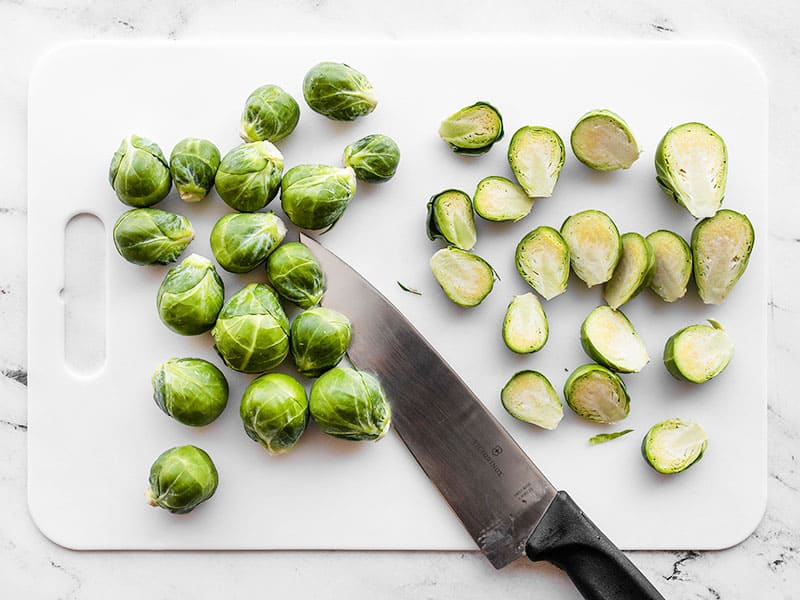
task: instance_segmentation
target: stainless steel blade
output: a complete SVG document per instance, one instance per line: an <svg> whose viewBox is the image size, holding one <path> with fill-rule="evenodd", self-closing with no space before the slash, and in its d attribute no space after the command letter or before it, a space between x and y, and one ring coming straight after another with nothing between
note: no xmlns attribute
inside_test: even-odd
<svg viewBox="0 0 800 600"><path fill-rule="evenodd" d="M379 377L391 404L393 426L428 476L438 487L479 547L496 568L501 568L524 554L525 543L555 496L557 491L463 381L406 318L382 295L347 264L310 237L301 234L301 241L310 248L319 261L327 278L327 288L322 305L346 314L353 324L353 340L347 354L356 368L374 372Z"/></svg>

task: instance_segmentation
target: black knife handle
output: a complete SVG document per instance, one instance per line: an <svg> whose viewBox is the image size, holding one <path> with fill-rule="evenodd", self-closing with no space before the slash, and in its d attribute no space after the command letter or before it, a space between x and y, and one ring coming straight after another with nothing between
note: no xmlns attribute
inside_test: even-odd
<svg viewBox="0 0 800 600"><path fill-rule="evenodd" d="M565 571L583 597L589 600L664 600L664 598L627 557L607 538L581 510L566 492L559 491L526 544L526 553L532 561L548 561Z"/></svg>

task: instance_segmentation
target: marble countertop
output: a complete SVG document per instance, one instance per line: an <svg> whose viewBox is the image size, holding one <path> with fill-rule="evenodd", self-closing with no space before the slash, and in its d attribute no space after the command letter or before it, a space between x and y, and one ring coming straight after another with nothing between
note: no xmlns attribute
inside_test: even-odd
<svg viewBox="0 0 800 600"><path fill-rule="evenodd" d="M506 37L554 39L720 40L735 43L749 50L763 66L770 85L769 226L770 275L769 498L765 517L752 536L735 548L714 552L636 552L628 554L668 599L788 599L800 596L800 477L797 466L800 408L795 396L793 356L800 352L800 322L796 264L800 261L800 204L795 200L800 186L795 148L800 129L800 42L795 34L800 24L800 3L783 0L757 4L728 0L625 3L621 0L605 3L508 1L502 11L483 3L463 0L436 3L408 0L401 5L359 1L232 0L220 2L181 0L114 2L35 0L0 0L0 206L0 496L0 589L4 598L24 599L165 598L244 598L253 596L460 599L493 597L567 599L580 598L566 577L555 568L522 560L498 572L478 553L310 551L272 552L73 552L53 544L38 531L28 515L26 497L26 109L28 77L39 56L56 43L82 39L160 39L191 40L270 39L309 35L319 38L363 37L393 39Z"/></svg>

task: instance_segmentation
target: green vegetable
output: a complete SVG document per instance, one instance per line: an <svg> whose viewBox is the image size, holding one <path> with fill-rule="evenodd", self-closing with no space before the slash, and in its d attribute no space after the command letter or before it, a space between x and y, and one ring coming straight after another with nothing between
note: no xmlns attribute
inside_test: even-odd
<svg viewBox="0 0 800 600"><path fill-rule="evenodd" d="M187 138L180 142L174 147L170 157L170 172L176 188L182 200L191 203L198 202L207 196L214 184L216 174L220 165L220 153L217 147L211 142L203 139Z"/></svg>
<svg viewBox="0 0 800 600"><path fill-rule="evenodd" d="M649 287L666 302L673 302L681 298L685 295L692 270L693 263L691 249L684 239L671 231L659 230L648 235L646 239L650 244L653 250L655 261L655 268Z"/></svg>
<svg viewBox="0 0 800 600"><path fill-rule="evenodd" d="M620 116L609 110L600 109L588 112L578 122L572 132L570 141L574 154L583 164L597 171L611 171L621 169L628 169L637 159L641 151L628 125Z"/></svg>
<svg viewBox="0 0 800 600"><path fill-rule="evenodd" d="M636 296L643 289L649 286L655 271L655 258L653 250L648 241L638 233L630 232L621 235L622 252L618 263L610 280L604 285L603 296L607 303L613 308L618 308Z"/></svg>
<svg viewBox="0 0 800 600"><path fill-rule="evenodd" d="M468 195L461 190L450 189L439 193L431 197L428 203L427 233L430 240L442 239L462 250L469 250L476 244L477 236L474 220L472 204Z"/></svg>
<svg viewBox="0 0 800 600"><path fill-rule="evenodd" d="M483 179L478 183L473 199L474 208L476 213L483 218L490 221L518 221L529 214L534 204L534 199L529 197L521 187L506 178L497 176L491 176Z"/></svg>
<svg viewBox="0 0 800 600"><path fill-rule="evenodd" d="M245 432L253 440L257 442L271 454L279 454L290 450L297 442L307 426L309 414L307 396L304 388L298 381L287 375L279 373L270 373L254 379L248 386L243 395L240 406L240 414Z"/></svg>
<svg viewBox="0 0 800 600"><path fill-rule="evenodd" d="M489 264L477 255L452 247L441 249L434 254L430 261L430 266L435 278L448 298L458 305L465 307L472 307L480 304L493 288L495 277L495 272Z"/></svg>
<svg viewBox="0 0 800 600"><path fill-rule="evenodd" d="M224 156L217 172L215 183L218 194L228 206L241 212L254 212L266 206L277 194L280 187L284 163L283 154L268 140L241 144L233 149Z"/></svg>
<svg viewBox="0 0 800 600"><path fill-rule="evenodd" d="M693 325L680 330L667 340L663 355L665 368L677 379L694 383L702 383L720 374L728 365L733 355L734 349L733 343L721 325L716 321L709 319L710 325L700 324Z"/></svg>
<svg viewBox="0 0 800 600"><path fill-rule="evenodd" d="M210 362L197 358L172 358L158 366L152 377L154 400L161 410L182 424L193 426L203 426L212 422L220 416L227 405L229 388L226 379L220 370Z"/></svg>
<svg viewBox="0 0 800 600"><path fill-rule="evenodd" d="M642 443L642 453L645 459L656 471L666 474L674 474L685 470L701 459L708 445L708 436L699 424L678 419L669 419L654 425L645 436Z"/></svg>
<svg viewBox="0 0 800 600"><path fill-rule="evenodd" d="M140 208L130 210L122 214L114 226L113 233L114 244L120 255L129 262L141 265L162 264L173 263L194 238L194 229L186 217L157 209Z"/></svg>
<svg viewBox="0 0 800 600"><path fill-rule="evenodd" d="M608 215L599 210L585 210L567 218L561 228L561 233L568 247L571 265L576 275L590 287L610 280L622 254L622 243L616 226Z"/></svg>
<svg viewBox="0 0 800 600"><path fill-rule="evenodd" d="M536 352L544 346L548 338L548 324L546 316L541 304L535 294L529 293L516 296L509 303L503 323L503 338L506 345L510 350L521 354Z"/></svg>
<svg viewBox="0 0 800 600"><path fill-rule="evenodd" d="M266 268L269 279L276 292L283 298L302 308L306 309L318 304L325 291L325 279L320 266L313 254L305 245L299 242L290 242L280 246L268 256Z"/></svg>
<svg viewBox="0 0 800 600"><path fill-rule="evenodd" d="M283 210L292 222L300 228L314 230L330 228L339 220L356 192L356 174L351 167L339 168L325 165L303 164L292 168L284 175L281 185L281 201Z"/></svg>
<svg viewBox="0 0 800 600"><path fill-rule="evenodd" d="M378 102L372 85L364 75L346 64L331 62L321 62L308 71L303 81L303 95L309 107L314 111L330 119L344 121L350 121L373 112Z"/></svg>
<svg viewBox="0 0 800 600"><path fill-rule="evenodd" d="M544 375L536 371L526 370L517 373L507 382L501 393L501 401L503 406L510 415L519 420L550 430L555 429L563 418L563 409L561 400L549 381Z"/></svg>
<svg viewBox="0 0 800 600"><path fill-rule="evenodd" d="M565 151L563 142L556 132L546 127L525 126L521 128L513 135L508 148L508 160L511 168L517 180L529 197L551 197L565 160Z"/></svg>
<svg viewBox="0 0 800 600"><path fill-rule="evenodd" d="M400 288L405 291L412 294L421 296L422 292L414 288L407 286L402 283L398 281L397 283Z"/></svg>
<svg viewBox="0 0 800 600"><path fill-rule="evenodd" d="M614 371L628 373L638 372L649 362L650 358L645 346L627 317L622 312L607 306L599 306L592 311L583 322L581 328L581 342L585 351L592 359Z"/></svg>
<svg viewBox="0 0 800 600"><path fill-rule="evenodd" d="M348 318L344 315L333 310L321 307L316 307L305 311L296 317L291 325L290 336L291 351L298 371L302 374L311 377L315 377L336 366L342 359L350 344L352 333L352 327Z"/></svg>
<svg viewBox="0 0 800 600"><path fill-rule="evenodd" d="M149 207L161 201L168 195L172 184L168 162L159 146L147 138L131 135L124 139L113 156L109 170L109 180L120 201L132 207Z"/></svg>
<svg viewBox="0 0 800 600"><path fill-rule="evenodd" d="M524 280L535 290L547 300L559 295L567 289L570 266L570 254L568 245L559 232L549 226L540 226L525 235L516 248L515 259L517 270Z"/></svg>
<svg viewBox="0 0 800 600"><path fill-rule="evenodd" d="M149 477L149 485L146 495L151 506L158 506L176 514L187 514L214 495L218 485L218 473L209 455L198 447L187 445L172 448L162 453L151 466Z"/></svg>
<svg viewBox="0 0 800 600"><path fill-rule="evenodd" d="M210 241L212 251L218 263L227 271L235 273L243 273L251 271L266 260L269 255L283 240L287 231L283 221L272 212L258 212L254 213L238 213L228 214L219 219L212 229Z"/></svg>
<svg viewBox="0 0 800 600"><path fill-rule="evenodd" d="M207 331L213 327L222 306L224 298L224 290L223 283L210 260L196 254L192 254L175 267L169 270L161 284L157 296L157 308L162 322L173 331L182 335L197 335Z"/></svg>
<svg viewBox="0 0 800 600"><path fill-rule="evenodd" d="M630 409L630 400L623 382L616 374L600 365L594 364L587 364L579 367L569 376L564 386L564 397L569 407L577 414L583 418L593 422L602 423L614 423L627 417Z"/></svg>
<svg viewBox="0 0 800 600"><path fill-rule="evenodd" d="M344 151L343 160L344 165L352 168L358 179L368 182L377 183L388 181L395 175L400 159L400 150L397 144L390 137L380 134L373 134L362 138L347 146Z"/></svg>
<svg viewBox="0 0 800 600"><path fill-rule="evenodd" d="M447 143L454 152L469 155L479 155L488 152L494 144L504 136L502 116L496 108L485 102L476 102L476 103L461 109L441 122L439 133L440 137Z"/></svg>
<svg viewBox="0 0 800 600"><path fill-rule="evenodd" d="M297 126L300 115L299 105L292 96L276 85L262 85L252 92L246 101L240 121L240 137L246 142L267 141L275 143L291 134Z"/></svg>
<svg viewBox="0 0 800 600"><path fill-rule="evenodd" d="M632 432L632 429L627 429L617 432L600 434L593 436L589 440L589 445L595 445L608 442L628 434Z"/></svg>

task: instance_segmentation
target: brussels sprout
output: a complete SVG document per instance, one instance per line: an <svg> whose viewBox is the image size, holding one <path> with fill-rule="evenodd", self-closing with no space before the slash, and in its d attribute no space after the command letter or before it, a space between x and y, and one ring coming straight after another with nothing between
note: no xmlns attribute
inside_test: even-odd
<svg viewBox="0 0 800 600"><path fill-rule="evenodd" d="M246 142L267 141L275 143L291 134L297 126L300 115L299 105L292 96L276 85L263 85L252 92L246 101L240 121L240 137Z"/></svg>
<svg viewBox="0 0 800 600"><path fill-rule="evenodd" d="M561 228L561 234L568 247L571 265L576 275L590 287L610 280L622 254L622 243L616 226L608 215L599 210L585 210L567 218Z"/></svg>
<svg viewBox="0 0 800 600"><path fill-rule="evenodd" d="M746 269L753 248L755 235L752 224L744 214L725 209L720 211L713 217L700 221L693 230L691 240L694 278L700 297L705 304L718 304L722 303Z"/></svg>
<svg viewBox="0 0 800 600"><path fill-rule="evenodd" d="M346 64L331 62L321 62L308 71L303 81L303 95L309 107L314 111L330 119L344 121L350 121L373 112L378 102L372 85L364 75Z"/></svg>
<svg viewBox="0 0 800 600"><path fill-rule="evenodd" d="M527 423L533 424L548 430L554 430L563 418L563 409L561 400L549 381L544 375L536 371L526 370L517 373L511 377L502 390L501 395L501 401L503 406L512 417Z"/></svg>
<svg viewBox="0 0 800 600"><path fill-rule="evenodd" d="M480 155L488 152L495 143L504 137L502 116L496 108L488 103L479 101L474 104L461 109L441 122L439 133L440 137L447 143L454 152L467 155Z"/></svg>
<svg viewBox="0 0 800 600"><path fill-rule="evenodd" d="M534 204L534 199L529 197L521 187L507 179L499 176L490 176L483 179L478 183L473 199L474 208L476 213L483 218L490 221L518 221L529 214Z"/></svg>
<svg viewBox="0 0 800 600"><path fill-rule="evenodd" d="M316 377L338 364L342 359L350 344L352 333L352 327L349 320L345 315L327 308L317 307L305 311L296 317L291 325L290 334L290 342L291 350L297 369L300 373L309 377Z"/></svg>
<svg viewBox="0 0 800 600"><path fill-rule="evenodd" d="M302 308L307 309L318 304L324 294L325 288L325 278L320 266L313 254L305 245L299 242L290 242L280 246L268 256L266 267L267 274L276 292L283 298Z"/></svg>
<svg viewBox="0 0 800 600"><path fill-rule="evenodd" d="M284 163L283 154L268 140L241 144L233 149L224 156L217 172L215 183L218 194L228 206L241 212L254 212L266 206L277 194L280 186Z"/></svg>
<svg viewBox="0 0 800 600"><path fill-rule="evenodd" d="M214 421L225 409L228 399L228 384L222 372L213 364L205 360L197 358L172 358L158 366L152 377L154 400L161 410L182 424L193 426L204 426Z"/></svg>
<svg viewBox="0 0 800 600"><path fill-rule="evenodd" d="M203 139L187 138L178 143L173 150L170 157L170 170L173 181L182 200L191 203L197 202L205 198L214 184L216 174L220 164L220 153L218 149L212 142Z"/></svg>
<svg viewBox="0 0 800 600"><path fill-rule="evenodd" d="M656 471L666 474L674 474L685 470L701 459L708 445L708 436L699 424L678 419L669 419L656 424L648 432L645 436L642 443L642 453L645 459Z"/></svg>
<svg viewBox="0 0 800 600"><path fill-rule="evenodd" d="M212 229L210 241L212 251L217 261L225 270L235 273L243 273L251 271L266 260L269 255L283 240L287 232L284 222L272 212L258 212L254 213L240 213L228 214L219 219Z"/></svg>
<svg viewBox="0 0 800 600"><path fill-rule="evenodd" d="M570 141L573 152L580 162L597 171L611 171L621 169L628 169L638 158L641 151L626 122L617 114L608 110L600 109L591 111L583 116L576 125L572 132Z"/></svg>
<svg viewBox="0 0 800 600"><path fill-rule="evenodd" d="M114 226L113 233L114 244L120 255L129 262L140 265L162 264L173 263L194 238L194 229L186 217L158 209L140 208L130 210L122 214Z"/></svg>
<svg viewBox="0 0 800 600"><path fill-rule="evenodd" d="M630 400L623 381L614 373L602 366L595 364L587 364L577 368L568 378L564 386L564 396L567 403L574 412L584 419L599 423L613 423L628 417L630 406Z"/></svg>
<svg viewBox="0 0 800 600"><path fill-rule="evenodd" d="M636 296L643 289L649 286L655 271L655 258L653 250L648 241L638 233L629 232L621 235L622 252L618 263L610 280L604 285L603 296L607 303L613 308L618 308Z"/></svg>
<svg viewBox="0 0 800 600"><path fill-rule="evenodd" d="M380 134L372 134L358 140L345 148L343 156L344 165L353 168L357 178L367 182L378 183L387 181L395 175L400 159L400 150L397 144L390 137Z"/></svg>
<svg viewBox="0 0 800 600"><path fill-rule="evenodd" d="M521 128L513 135L508 148L508 160L511 168L517 180L528 196L533 198L540 197L551 197L565 160L565 151L563 142L557 133L551 129L544 127L526 126Z"/></svg>
<svg viewBox="0 0 800 600"><path fill-rule="evenodd" d="M509 304L503 323L503 338L507 347L514 352L522 354L536 352L544 346L548 338L548 322L544 311L537 297L532 293L515 296Z"/></svg>
<svg viewBox="0 0 800 600"><path fill-rule="evenodd" d="M422 292L419 290L411 287L404 284L399 281L397 281L398 286L404 291L415 295L421 296Z"/></svg>
<svg viewBox="0 0 800 600"><path fill-rule="evenodd" d="M448 298L458 305L465 307L472 307L480 304L493 288L495 277L495 272L489 264L477 255L452 247L441 249L434 254L430 261L430 266L435 278Z"/></svg>
<svg viewBox="0 0 800 600"><path fill-rule="evenodd" d="M340 168L325 165L306 164L293 167L285 174L281 183L281 201L284 212L295 225L301 228L315 230L330 228L339 220L356 192L356 179L354 170L350 167Z"/></svg>
<svg viewBox="0 0 800 600"><path fill-rule="evenodd" d="M170 448L162 453L151 466L149 476L149 485L146 494L150 506L158 506L176 514L189 513L200 504L212 497L218 487L218 474L215 466L210 457L204 450L191 445Z"/></svg>
<svg viewBox="0 0 800 600"><path fill-rule="evenodd" d="M210 260L196 254L192 254L175 267L169 270L161 284L157 296L157 308L162 322L173 331L182 335L198 335L212 328L222 307L224 298L224 290L223 283Z"/></svg>
<svg viewBox="0 0 800 600"><path fill-rule="evenodd" d="M124 139L113 156L109 170L109 180L120 201L134 207L149 207L161 201L168 195L172 184L168 162L159 146L147 138L131 135Z"/></svg>
<svg viewBox="0 0 800 600"><path fill-rule="evenodd" d="M223 359L227 366L236 371L248 373L259 373L278 366L285 358L289 350L289 322L274 291L267 284L251 283L235 294L224 304L211 333L215 342L214 348Z"/></svg>
<svg viewBox="0 0 800 600"><path fill-rule="evenodd" d="M599 306L592 311L583 322L581 328L581 342L585 351L592 359L614 371L628 373L638 372L649 362L650 358L645 346L641 339L628 319L622 312L607 306Z"/></svg>
<svg viewBox="0 0 800 600"><path fill-rule="evenodd" d="M589 440L589 445L595 445L608 442L628 434L628 433L632 433L633 429L626 429L618 432L599 434L592 436Z"/></svg>
<svg viewBox="0 0 800 600"><path fill-rule="evenodd" d="M728 365L733 356L734 348L733 343L721 325L716 321L709 319L710 325L700 324L693 325L680 330L668 339L665 345L663 357L665 366L672 376L679 380L695 383L702 383L720 374Z"/></svg>
<svg viewBox="0 0 800 600"><path fill-rule="evenodd" d="M460 190L451 189L432 196L428 203L427 224L427 233L430 240L442 239L462 250L469 250L476 244L477 236L474 220L472 204L468 195Z"/></svg>
<svg viewBox="0 0 800 600"><path fill-rule="evenodd" d="M379 382L375 377L365 372L343 367L335 367L325 373L315 381L311 389L309 401L310 412L316 424L323 432L336 437L356 441L381 439L389 429L391 418L390 406Z"/></svg>
<svg viewBox="0 0 800 600"><path fill-rule="evenodd" d="M568 246L561 234L553 228L545 226L540 226L525 235L516 247L515 260L517 269L523 279L541 295L548 300L563 293L567 289L570 266L570 254Z"/></svg>
<svg viewBox="0 0 800 600"><path fill-rule="evenodd" d="M259 443L271 454L278 454L288 451L295 445L306 428L309 416L307 396L304 388L298 381L288 375L277 373L270 373L254 379L248 386L243 395L240 406L240 414L245 432L253 440Z"/></svg>
<svg viewBox="0 0 800 600"><path fill-rule="evenodd" d="M696 218L712 217L721 206L725 193L727 174L727 151L723 139L706 125L699 123L685 123L669 130L660 141L655 154L655 164L657 175L657 182L668 196L684 207Z"/></svg>
<svg viewBox="0 0 800 600"><path fill-rule="evenodd" d="M693 263L691 249L684 239L673 232L666 230L659 230L648 235L646 239L652 247L655 260L655 268L649 287L666 302L673 302L681 298L685 295L692 270Z"/></svg>

